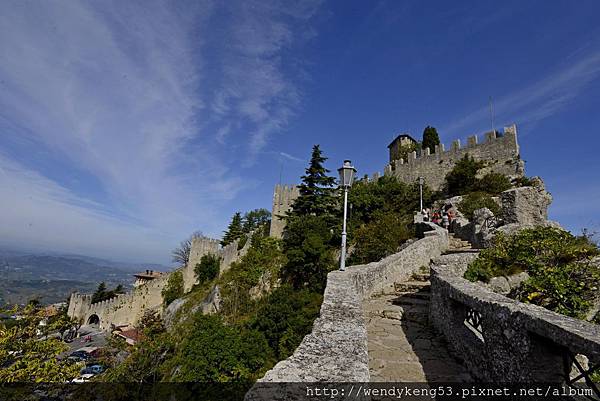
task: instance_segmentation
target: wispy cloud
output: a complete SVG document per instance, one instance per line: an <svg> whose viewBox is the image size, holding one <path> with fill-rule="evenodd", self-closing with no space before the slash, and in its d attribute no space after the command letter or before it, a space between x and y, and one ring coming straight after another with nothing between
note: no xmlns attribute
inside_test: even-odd
<svg viewBox="0 0 600 401"><path fill-rule="evenodd" d="M304 162L307 160L297 157L293 156L285 152L279 152L279 155L283 157L284 158L294 161L300 162Z"/></svg>
<svg viewBox="0 0 600 401"><path fill-rule="evenodd" d="M251 156L260 151L274 132L283 129L301 102L297 82L286 71L285 50L294 44L299 24L304 24L314 12L319 2L294 7L278 2L240 2L217 3L207 0L185 4L159 1L142 2L14 2L4 6L0 18L0 142L3 192L13 185L20 189L11 196L11 218L5 219L8 208L0 210L3 226L0 241L15 239L26 241L26 231L10 231L27 223L45 228L31 237L40 242L53 226L62 233L51 244L69 247L90 238L96 243L96 254L126 242L139 242L139 250L159 250L168 256L168 249L189 232L200 229L207 233L219 233L229 213L222 205L237 196L247 182L233 166L232 151ZM59 215L67 221L70 229L62 232ZM94 234L82 235L92 229Z"/></svg>
<svg viewBox="0 0 600 401"><path fill-rule="evenodd" d="M250 0L239 3L228 3L227 11L230 16L230 29L223 33L231 45L220 52L225 68L219 88L215 92L211 106L217 120L229 125L232 118L248 129L250 141L248 158L250 162L265 146L270 135L284 128L299 106L301 95L297 80L293 76L301 74L283 65L282 54L291 47L294 41L306 40L305 32L310 29L308 22L320 5L320 0L293 3L276 1L272 2Z"/></svg>
<svg viewBox="0 0 600 401"><path fill-rule="evenodd" d="M600 76L600 50L589 50L585 53L580 52L564 61L558 69L534 83L524 88L508 94L494 100L494 109L498 122L505 123L517 121L521 124L533 123L554 115L571 102L589 84ZM458 132L480 128L487 125L489 121L489 107L483 107L460 119L449 123L444 128L445 132Z"/></svg>

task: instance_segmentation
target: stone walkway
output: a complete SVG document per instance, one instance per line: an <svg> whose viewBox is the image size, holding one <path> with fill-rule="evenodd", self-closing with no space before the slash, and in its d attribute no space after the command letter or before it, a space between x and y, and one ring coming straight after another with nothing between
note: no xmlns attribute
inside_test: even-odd
<svg viewBox="0 0 600 401"><path fill-rule="evenodd" d="M367 323L370 373L372 382L469 382L473 380L462 365L449 354L444 338L437 335L428 324L429 287L428 271L413 275L409 281L396 284L394 293L375 296L365 302L365 315Z"/></svg>

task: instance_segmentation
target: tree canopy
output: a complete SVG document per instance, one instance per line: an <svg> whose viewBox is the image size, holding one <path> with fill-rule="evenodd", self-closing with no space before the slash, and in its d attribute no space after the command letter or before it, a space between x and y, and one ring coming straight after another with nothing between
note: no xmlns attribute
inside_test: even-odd
<svg viewBox="0 0 600 401"><path fill-rule="evenodd" d="M328 175L330 171L322 165L327 159L323 155L319 145L314 145L309 165L305 170L305 175L301 176L302 183L298 186L299 192L299 196L292 205L291 216L301 216L314 215L318 216L332 214L334 213L337 205L337 200L334 194L335 189L334 187L336 179Z"/></svg>
<svg viewBox="0 0 600 401"><path fill-rule="evenodd" d="M440 141L438 133L435 127L428 126L423 130L422 145L422 149L429 148L431 153L435 153L435 146L440 144Z"/></svg>
<svg viewBox="0 0 600 401"><path fill-rule="evenodd" d="M220 242L222 246L225 246L244 236L244 232L242 222L242 217L240 212L236 212L233 216L231 221L227 229L224 234L223 238Z"/></svg>

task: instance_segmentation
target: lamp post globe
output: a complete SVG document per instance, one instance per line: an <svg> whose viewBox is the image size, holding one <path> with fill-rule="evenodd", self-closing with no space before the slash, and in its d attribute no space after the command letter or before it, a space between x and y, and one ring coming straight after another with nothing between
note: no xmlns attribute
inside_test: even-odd
<svg viewBox="0 0 600 401"><path fill-rule="evenodd" d="M343 222L342 235L342 239L340 261L340 271L345 271L346 247L346 235L347 205L348 191L353 183L356 170L352 165L350 160L344 160L344 163L342 167L338 169L340 177L339 185L343 188L344 194Z"/></svg>

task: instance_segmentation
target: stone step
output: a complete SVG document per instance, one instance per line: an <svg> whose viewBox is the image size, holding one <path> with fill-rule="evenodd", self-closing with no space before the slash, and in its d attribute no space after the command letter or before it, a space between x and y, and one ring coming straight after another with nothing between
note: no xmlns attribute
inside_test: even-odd
<svg viewBox="0 0 600 401"><path fill-rule="evenodd" d="M412 281L408 281L399 283L394 283L394 289L398 292L405 292L413 290L420 290L431 287L430 286L430 282L428 281L420 281L410 280Z"/></svg>
<svg viewBox="0 0 600 401"><path fill-rule="evenodd" d="M479 253L480 251L480 249L474 248L467 248L463 249L449 249L442 253L445 255L449 254L466 253Z"/></svg>
<svg viewBox="0 0 600 401"><path fill-rule="evenodd" d="M424 305L424 306L429 304L429 299L427 299L412 297L400 296L402 297L397 298L392 301L393 304L402 306L403 305Z"/></svg>
<svg viewBox="0 0 600 401"><path fill-rule="evenodd" d="M428 291L421 291L415 292L411 291L407 291L405 292L397 292L396 295L403 298L410 299L416 299L429 300L432 294Z"/></svg>
<svg viewBox="0 0 600 401"><path fill-rule="evenodd" d="M414 281L419 282L428 282L430 277L430 273L428 272L426 273L413 273L411 277Z"/></svg>

